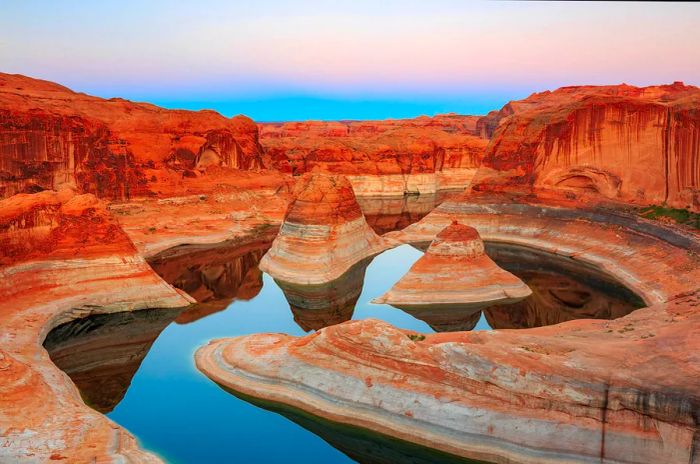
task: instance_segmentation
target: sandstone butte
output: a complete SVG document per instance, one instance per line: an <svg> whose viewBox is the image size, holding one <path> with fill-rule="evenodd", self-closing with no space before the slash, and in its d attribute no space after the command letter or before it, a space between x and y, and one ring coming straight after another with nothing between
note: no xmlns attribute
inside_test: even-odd
<svg viewBox="0 0 700 464"><path fill-rule="evenodd" d="M472 188L489 191L499 190L526 193L553 190L565 191L571 195L590 196L635 204L667 204L674 207L700 211L700 89L677 82L673 84L640 88L628 85L564 87L552 92L536 93L523 100L509 103L500 111L491 113L478 122L484 134L492 136Z"/></svg>
<svg viewBox="0 0 700 464"><path fill-rule="evenodd" d="M423 256L415 262L408 272L385 294L373 300L374 303L387 304L412 312L429 314L436 311L452 309L477 313L483 308L497 304L515 303L531 295L531 290L520 279L509 272L500 268L485 252L484 244L476 229L455 221L438 233Z"/></svg>
<svg viewBox="0 0 700 464"><path fill-rule="evenodd" d="M449 114L404 120L323 122L317 121L260 124L260 140L265 150L264 157L267 165L278 170L295 174L317 171L346 175L358 196L370 196L401 195L405 193L434 193L440 190L461 189L467 187L479 165L488 140L479 136L476 128L478 117Z"/></svg>
<svg viewBox="0 0 700 464"><path fill-rule="evenodd" d="M259 268L277 280L292 284L307 285L326 284L339 278L355 264L390 247L390 243L377 235L368 225L358 204L351 183L343 176L307 172L297 183L295 194L286 214L281 228L270 249L261 260Z"/></svg>

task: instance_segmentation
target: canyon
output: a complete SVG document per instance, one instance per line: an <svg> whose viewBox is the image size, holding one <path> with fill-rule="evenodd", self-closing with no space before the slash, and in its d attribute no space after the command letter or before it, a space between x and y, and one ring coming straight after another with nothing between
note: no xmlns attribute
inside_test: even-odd
<svg viewBox="0 0 700 464"><path fill-rule="evenodd" d="M697 356L700 331L700 240L697 230L669 219L642 218L640 207L662 205L689 213L700 211L700 89L680 83L639 88L627 85L570 87L534 94L481 117L450 114L402 120L258 123L244 116L225 117L213 111L168 110L146 103L92 97L46 81L0 73L0 361L0 462L160 462L163 458L140 447L133 434L104 415L121 400L150 347L168 324L191 326L226 312L228 306L256 299L268 275L275 280L295 322L307 336L260 333L215 340L197 350L194 361L201 372L226 389L251 400L290 409L289 416L322 435L331 433L310 417L356 431L330 438L346 450L361 431L423 447L452 458L500 462L695 462L699 461L700 361ZM461 260L453 269L433 255L443 241L452 253L476 232L496 285L504 285L509 274L523 291L516 299L478 308L443 308L414 315L438 333L419 333L375 319L352 319L374 256L405 246L428 251L416 262L430 264L420 283L438 293L453 284L461 292L468 286L456 276L476 277ZM551 256L556 273L536 266L521 268L527 256ZM444 303L428 290L418 299L427 304ZM401 279L409 292L419 288L408 273ZM596 289L612 287L618 296L607 300ZM471 331L482 318L494 329ZM455 221L461 224L459 237L448 234ZM114 336L130 339L124 346L114 343ZM369 459L353 447L348 455Z"/></svg>

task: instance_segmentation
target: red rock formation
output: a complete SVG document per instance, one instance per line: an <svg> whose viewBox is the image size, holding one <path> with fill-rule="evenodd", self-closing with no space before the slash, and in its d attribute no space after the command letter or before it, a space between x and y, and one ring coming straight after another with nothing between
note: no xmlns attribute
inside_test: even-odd
<svg viewBox="0 0 700 464"><path fill-rule="evenodd" d="M179 176L196 176L212 165L246 170L260 168L262 150L259 144L257 127L253 121L243 115L228 119L213 111L198 111L168 110L144 103L136 103L121 99L103 99L74 92L60 85L23 76L0 73L0 197L7 197L16 193L58 188L62 183L76 186L81 192L94 194L102 198L119 199L156 194L171 182L169 172L174 171Z"/></svg>
<svg viewBox="0 0 700 464"><path fill-rule="evenodd" d="M639 311L615 321L579 321L543 328L517 331L465 332L428 335L413 342L408 333L378 320L355 321L333 326L302 338L278 334L262 334L214 341L196 352L197 367L222 386L267 401L283 403L331 421L349 424L468 458L490 462L547 463L574 462L680 463L695 462L698 432L697 413L700 403L697 378L700 368L697 359L700 297L695 294Z"/></svg>
<svg viewBox="0 0 700 464"><path fill-rule="evenodd" d="M373 300L374 303L384 303L409 311L421 311L429 313L442 309L447 310L451 308L461 311L470 310L473 315L485 307L497 304L507 304L517 302L531 295L531 291L521 280L509 272L498 267L485 252L483 241L475 229L455 221L440 232L432 242L426 252L394 286L383 295Z"/></svg>
<svg viewBox="0 0 700 464"><path fill-rule="evenodd" d="M377 254L391 245L373 232L367 224L348 180L342 176L334 176L318 173L311 173L303 176L296 186L295 197L288 209L279 234L275 239L271 248L261 261L260 268L278 280L295 284L323 284L337 279L356 263L370 256Z"/></svg>
<svg viewBox="0 0 700 464"><path fill-rule="evenodd" d="M0 462L64 460L68 462L158 462L158 458L139 449L135 439L126 431L86 405L75 386L50 360L40 343L52 328L74 319L96 314L152 308L183 308L191 301L165 283L136 252L135 247L93 195L74 195L70 190L19 195L0 201L0 293L3 303L0 313L0 437Z"/></svg>
<svg viewBox="0 0 700 464"><path fill-rule="evenodd" d="M20 194L0 201L0 265L7 265L34 259L68 259L76 257L86 258L94 256L106 256L124 254L134 254L136 250L126 235L103 207L105 206L91 194L77 195L67 189L60 192L46 191L34 194Z"/></svg>
<svg viewBox="0 0 700 464"><path fill-rule="evenodd" d="M486 151L482 166L474 181L474 190L503 190L524 192L556 190L565 192L570 196L579 196L583 202L590 198L641 204L668 204L674 207L700 209L700 89L680 83L669 85L639 88L626 85L599 87L590 86L561 88L555 91L535 94L524 100L510 103L499 112L491 114L479 122L486 135L494 129L493 138Z"/></svg>
<svg viewBox="0 0 700 464"><path fill-rule="evenodd" d="M276 124L261 124L261 140L266 151L266 162L270 167L295 174L318 171L347 175L358 195L400 195L406 192L433 193L440 189L461 188L467 186L480 161L487 141L475 135L477 118L472 116L442 115L432 118L424 117L404 120L334 122L318 122L314 121Z"/></svg>

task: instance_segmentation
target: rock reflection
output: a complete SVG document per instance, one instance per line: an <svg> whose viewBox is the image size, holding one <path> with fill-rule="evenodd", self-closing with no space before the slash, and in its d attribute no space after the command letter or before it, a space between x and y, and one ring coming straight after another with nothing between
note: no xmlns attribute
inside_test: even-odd
<svg viewBox="0 0 700 464"><path fill-rule="evenodd" d="M434 331L439 332L469 331L475 328L481 317L482 311L471 307L465 307L441 305L441 306L417 308L409 310L405 309L402 310L414 317L427 323Z"/></svg>
<svg viewBox="0 0 700 464"><path fill-rule="evenodd" d="M154 342L160 334L180 313L182 309L151 309L138 311L90 316L63 324L52 330L45 339L44 346L53 362L71 378L78 388L85 403L101 413L109 413L121 401L130 385L131 381Z"/></svg>
<svg viewBox="0 0 700 464"><path fill-rule="evenodd" d="M410 225L419 221L440 204L455 193L451 192L439 192L436 194L432 194L385 197L358 197L357 200L368 224L379 236L392 231L401 230Z"/></svg>
<svg viewBox="0 0 700 464"><path fill-rule="evenodd" d="M589 318L598 319L615 319L626 315L634 310L644 306L643 301L631 291L598 269L570 259L544 252L512 245L498 244L488 244L487 253L501 266L521 278L531 289L533 294L523 301L508 305L496 305L484 310L485 319L493 329L512 329L529 328L550 325L572 320Z"/></svg>
<svg viewBox="0 0 700 464"><path fill-rule="evenodd" d="M159 254L149 261L154 270L167 282L191 295L199 303L190 307L177 318L176 323L186 324L225 309L235 300L250 300L259 294L263 285L262 272L257 268L261 258L270 247L274 235L248 244L227 244L200 246L179 246Z"/></svg>
<svg viewBox="0 0 700 464"><path fill-rule="evenodd" d="M289 406L258 399L221 387L226 391L256 406L281 415L320 437L329 444L360 464L393 464L398 463L421 464L487 464L483 462L459 457L415 444L344 424L329 421Z"/></svg>
<svg viewBox="0 0 700 464"><path fill-rule="evenodd" d="M352 266L349 270L338 279L323 285L299 285L276 280L277 285L281 288L289 304L296 323L305 331L318 330L325 327L341 323L351 319L358 299L362 291L366 270L373 258L367 258Z"/></svg>

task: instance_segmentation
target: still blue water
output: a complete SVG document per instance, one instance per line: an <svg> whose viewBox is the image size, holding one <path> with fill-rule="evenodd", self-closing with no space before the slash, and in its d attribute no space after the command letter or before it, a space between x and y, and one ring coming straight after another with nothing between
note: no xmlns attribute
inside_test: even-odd
<svg viewBox="0 0 700 464"><path fill-rule="evenodd" d="M195 350L213 338L226 337L264 332L282 332L294 335L305 335L304 331L296 324L282 291L268 275L263 275L264 284L260 293L250 301L235 301L225 310L184 325L171 322L156 340L133 379L125 397L108 416L136 435L143 446L173 463L218 463L222 462L271 463L281 462L332 463L352 462L349 458L312 433L279 415L256 407L225 392L196 370L193 360ZM352 319L379 318L396 326L421 332L434 332L427 324L398 309L385 305L369 304L370 300L388 290L423 253L410 246L405 245L376 256L367 269L363 288ZM483 316L475 330L488 328Z"/></svg>

